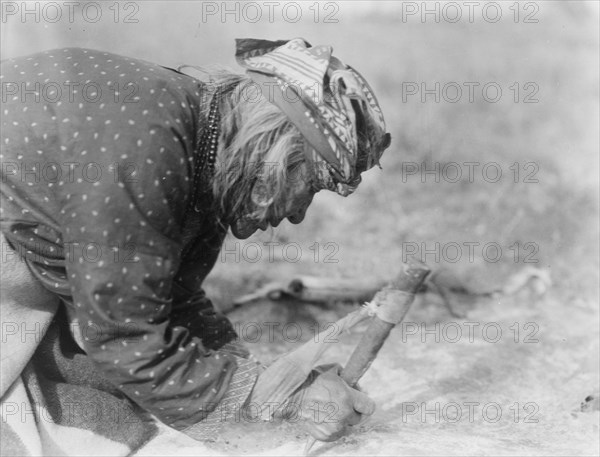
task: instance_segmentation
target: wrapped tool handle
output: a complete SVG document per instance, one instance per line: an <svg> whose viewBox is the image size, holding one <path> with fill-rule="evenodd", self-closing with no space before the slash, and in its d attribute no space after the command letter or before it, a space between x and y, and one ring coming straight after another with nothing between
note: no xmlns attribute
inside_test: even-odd
<svg viewBox="0 0 600 457"><path fill-rule="evenodd" d="M404 266L403 270L390 286L383 289L374 297L372 305L375 310L379 307L381 312L376 312L342 372L341 376L351 387L355 386L374 360L393 327L398 323L402 321L414 299L415 294L430 273L430 269L423 263L412 259Z"/></svg>

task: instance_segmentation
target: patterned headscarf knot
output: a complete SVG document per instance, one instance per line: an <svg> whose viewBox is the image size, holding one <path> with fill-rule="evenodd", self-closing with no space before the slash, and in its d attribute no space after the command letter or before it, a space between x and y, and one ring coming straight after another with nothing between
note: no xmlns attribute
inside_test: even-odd
<svg viewBox="0 0 600 457"><path fill-rule="evenodd" d="M383 151L390 145L391 137L386 131L384 117L373 91L361 74L332 55L333 49L329 46L312 46L301 37L286 41L274 41L251 39L236 39L236 61L247 70L248 75L261 89L263 96L281 109L298 129L312 148L308 158L313 165L314 186L318 189L328 189L345 196L353 192L360 182L360 174L378 164Z"/></svg>

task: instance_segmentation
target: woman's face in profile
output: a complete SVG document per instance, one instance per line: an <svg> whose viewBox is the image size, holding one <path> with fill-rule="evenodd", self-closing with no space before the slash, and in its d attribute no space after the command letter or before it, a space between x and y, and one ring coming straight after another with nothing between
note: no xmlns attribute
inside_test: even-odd
<svg viewBox="0 0 600 457"><path fill-rule="evenodd" d="M315 192L310 184L309 177L310 176L307 163L303 161L287 174L286 184L281 195L278 196L266 212L265 216L260 219L255 218L250 215L243 216L233 221L231 225L231 230L234 236L239 239L245 239L252 235L257 229L266 230L269 226L276 227L286 218L293 224L298 224L304 220L307 210L313 199Z"/></svg>

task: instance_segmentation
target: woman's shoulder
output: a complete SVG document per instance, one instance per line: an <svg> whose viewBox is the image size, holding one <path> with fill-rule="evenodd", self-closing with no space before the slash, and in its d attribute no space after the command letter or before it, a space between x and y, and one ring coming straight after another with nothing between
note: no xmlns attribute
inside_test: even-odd
<svg viewBox="0 0 600 457"><path fill-rule="evenodd" d="M31 143L39 134L41 149L46 150L49 144L64 144L69 149L91 152L90 145L97 143L114 143L116 149L136 149L140 146L146 149L150 144L166 146L170 150L184 148L189 153L194 149L197 131L201 128L202 82L157 64L102 51L79 48L62 48L9 60L3 67L3 84L7 85L8 95L4 109L6 115L15 116L5 135Z"/></svg>
<svg viewBox="0 0 600 457"><path fill-rule="evenodd" d="M52 89L56 89L71 102L79 102L100 103L112 100L116 102L130 103L141 100L143 94L147 100L156 100L169 95L181 98L200 99L203 83L194 78L157 63L101 50L71 47L43 51L33 54L2 60L2 69L3 83L15 86L15 91L24 85L40 94L43 102L66 101L47 98L47 92L55 93ZM101 95L111 95L111 99L103 100Z"/></svg>

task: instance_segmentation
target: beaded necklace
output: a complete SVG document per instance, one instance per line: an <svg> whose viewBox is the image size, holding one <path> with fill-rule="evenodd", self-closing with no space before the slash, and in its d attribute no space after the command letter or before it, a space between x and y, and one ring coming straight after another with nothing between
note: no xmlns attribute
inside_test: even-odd
<svg viewBox="0 0 600 457"><path fill-rule="evenodd" d="M192 190L192 197L188 214L192 209L197 213L202 212L202 208L198 207L203 203L206 204L205 197L211 193L211 183L213 176L220 129L220 114L218 110L218 105L220 97L220 92L218 89L214 94L210 105L206 128L205 126L199 140L196 154L197 158L194 172Z"/></svg>
<svg viewBox="0 0 600 457"><path fill-rule="evenodd" d="M193 240L201 236L201 228L210 218L210 209L212 197L212 182L220 129L220 114L218 110L220 92L218 89L214 94L209 107L209 111L202 132L199 137L194 155L195 159L191 198L186 211L182 243L185 247L182 253L182 258L186 258L194 246Z"/></svg>

